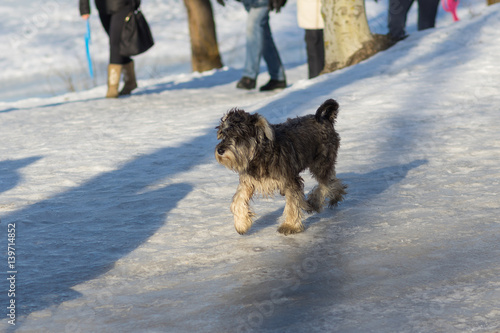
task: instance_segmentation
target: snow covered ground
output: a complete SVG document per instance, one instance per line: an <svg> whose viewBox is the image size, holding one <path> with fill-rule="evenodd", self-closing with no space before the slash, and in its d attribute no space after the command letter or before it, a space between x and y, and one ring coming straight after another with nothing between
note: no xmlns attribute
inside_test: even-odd
<svg viewBox="0 0 500 333"><path fill-rule="evenodd" d="M226 69L189 75L189 46L185 16L180 1L144 1L144 12L158 27L179 32L157 30L157 47L138 58L142 71L139 90L130 97L113 100L102 99L106 89L101 83L90 89L48 97L42 90L31 90L46 77L56 79L49 67L63 64L84 76L85 67L69 58L80 47L70 45L80 23L75 5L53 0L46 7L57 6L57 28L61 35L48 34L50 23L0 57L2 97L0 104L0 211L2 243L7 244L7 224L16 223L16 326L11 326L3 310L0 331L45 332L500 332L500 65L500 5L488 7L481 1L462 1L458 23L453 23L449 14L440 12L437 29L416 33L414 11L409 20L410 37L390 49L358 65L308 81L301 31L295 25L295 1L272 19L278 45L286 63L289 88L279 93L242 92L233 88L241 75L243 37L240 28L245 15L237 3L215 11ZM307 216L305 233L286 237L275 232L285 203L282 197L254 200L253 206L258 216L248 235L240 236L234 230L229 205L238 182L237 175L217 164L212 154L216 141L214 128L225 111L235 106L263 114L272 123L311 113L327 98L336 98L341 106L337 127L342 139L337 168L338 175L350 188L347 198L338 208ZM1 28L7 38L18 36L15 20L22 21L20 10L24 5L29 21L39 5L26 6L30 1L3 1L0 10L7 14ZM367 3L372 30L384 33L385 4ZM106 66L105 42L94 17L94 47L96 63ZM8 280L0 282L0 303L5 310L10 301ZM45 59L47 66L35 65L45 46L50 47ZM308 174L304 174L307 190L315 184ZM147 68L158 68L149 78ZM259 84L265 83L267 75L260 75ZM1 265L7 271L7 257Z"/></svg>

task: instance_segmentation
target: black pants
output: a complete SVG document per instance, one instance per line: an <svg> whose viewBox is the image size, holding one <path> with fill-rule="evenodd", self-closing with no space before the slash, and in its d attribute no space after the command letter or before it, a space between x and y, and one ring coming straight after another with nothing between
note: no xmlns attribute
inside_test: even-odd
<svg viewBox="0 0 500 333"><path fill-rule="evenodd" d="M388 25L391 36L397 39L402 38L406 35L405 28L407 16L409 10L414 0L390 0L389 3ZM439 0L418 0L418 30L422 30L435 27L436 16L439 4Z"/></svg>
<svg viewBox="0 0 500 333"><path fill-rule="evenodd" d="M305 32L305 38L307 54L309 75L309 79L318 76L323 69L325 64L324 43L323 30L321 29L314 30L306 29Z"/></svg>
<svg viewBox="0 0 500 333"><path fill-rule="evenodd" d="M125 17L134 9L130 8L125 8L113 14L108 14L106 8L105 4L105 0L95 0L96 6L99 12L99 15L102 25L109 37L110 55L110 64L126 64L133 60L129 57L125 57L120 54L120 45L122 28L124 23Z"/></svg>

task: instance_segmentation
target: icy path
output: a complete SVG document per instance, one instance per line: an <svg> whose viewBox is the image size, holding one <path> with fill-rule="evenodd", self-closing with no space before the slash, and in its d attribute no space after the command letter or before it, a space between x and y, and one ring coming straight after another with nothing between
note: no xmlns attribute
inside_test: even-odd
<svg viewBox="0 0 500 333"><path fill-rule="evenodd" d="M102 88L42 106L35 100L1 110L0 213L2 224L17 222L18 252L18 282L20 314L16 332L449 332L466 331L495 332L500 331L500 136L498 43L500 10L492 10L482 17L447 28L414 35L385 53L359 65L312 81L299 81L306 74L304 65L287 71L292 87L276 95L240 92L233 88L240 72L231 69L206 75L170 78L146 86L130 99L101 100ZM340 207L307 217L305 233L286 237L275 232L284 204L283 198L255 200L253 204L258 217L248 236L240 236L234 231L229 205L238 177L215 162L213 155L216 122L229 107L238 106L261 113L273 123L312 112L320 103L333 96L342 105L337 126L342 138L337 174L349 187L349 195ZM305 175L307 188L315 184ZM9 326L4 318L2 328Z"/></svg>

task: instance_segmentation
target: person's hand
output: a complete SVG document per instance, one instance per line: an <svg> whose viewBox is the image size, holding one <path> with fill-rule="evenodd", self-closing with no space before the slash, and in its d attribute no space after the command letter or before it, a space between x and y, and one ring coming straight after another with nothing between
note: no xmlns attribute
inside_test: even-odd
<svg viewBox="0 0 500 333"><path fill-rule="evenodd" d="M90 14L85 14L81 16L83 20L88 20L90 16Z"/></svg>
<svg viewBox="0 0 500 333"><path fill-rule="evenodd" d="M225 6L225 4L224 0L217 0L217 1L220 5Z"/></svg>
<svg viewBox="0 0 500 333"><path fill-rule="evenodd" d="M268 6L269 10L276 10L277 13L279 13L281 9L286 3L287 0L269 0Z"/></svg>

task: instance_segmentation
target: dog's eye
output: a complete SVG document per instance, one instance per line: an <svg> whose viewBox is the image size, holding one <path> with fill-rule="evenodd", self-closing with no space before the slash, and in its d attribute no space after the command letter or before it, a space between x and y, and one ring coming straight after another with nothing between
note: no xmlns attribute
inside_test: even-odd
<svg viewBox="0 0 500 333"><path fill-rule="evenodd" d="M226 137L228 137L228 131L230 134L230 129L226 127L227 128L219 128L217 132L217 139L220 140Z"/></svg>

